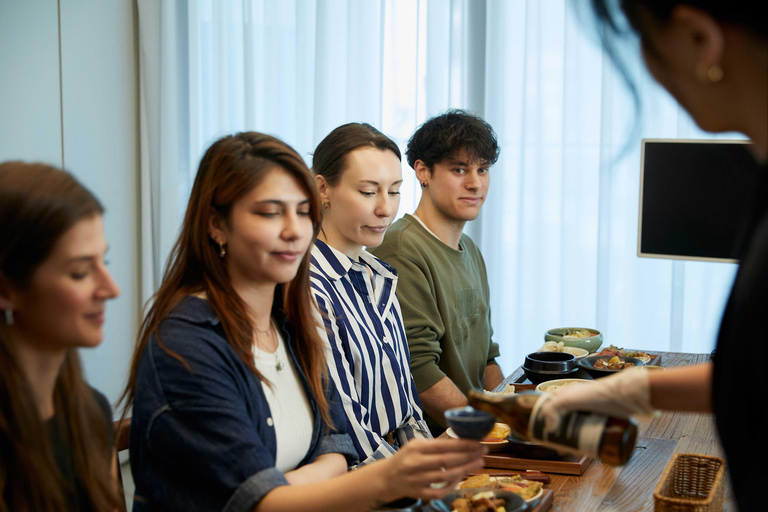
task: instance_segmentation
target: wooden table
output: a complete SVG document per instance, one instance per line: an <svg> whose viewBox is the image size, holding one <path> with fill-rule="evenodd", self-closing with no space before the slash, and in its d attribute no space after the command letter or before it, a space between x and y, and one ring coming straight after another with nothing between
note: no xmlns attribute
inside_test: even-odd
<svg viewBox="0 0 768 512"><path fill-rule="evenodd" d="M591 511L614 512L654 511L653 493L668 462L674 453L686 452L723 457L712 414L676 413L665 412L638 422L639 433L635 451L627 466L617 467L603 464L598 460L593 460L583 476L571 476L551 474L551 483L544 487L555 491L552 511L563 511L586 512ZM701 363L709 361L709 354L698 354L663 352L661 366L668 367ZM737 508L729 485L727 485L723 510L736 512ZM507 383L520 382L524 374L522 368L518 368L501 384L500 389Z"/></svg>

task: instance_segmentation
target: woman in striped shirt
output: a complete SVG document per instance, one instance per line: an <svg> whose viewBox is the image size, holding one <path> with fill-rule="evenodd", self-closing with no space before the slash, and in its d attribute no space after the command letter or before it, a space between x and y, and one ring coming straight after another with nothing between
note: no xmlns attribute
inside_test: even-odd
<svg viewBox="0 0 768 512"><path fill-rule="evenodd" d="M392 267L368 253L364 248L380 244L398 209L402 179L399 148L393 141L368 124L351 123L336 128L318 146L313 157L313 167L325 214L321 232L312 250L311 267L311 288L322 315L325 328L320 330L327 343L330 372L340 393L348 421L347 430L359 454L361 465L391 456L399 446L411 439L432 437L423 419L421 404L409 369L409 353L399 304L395 292L398 276Z"/></svg>

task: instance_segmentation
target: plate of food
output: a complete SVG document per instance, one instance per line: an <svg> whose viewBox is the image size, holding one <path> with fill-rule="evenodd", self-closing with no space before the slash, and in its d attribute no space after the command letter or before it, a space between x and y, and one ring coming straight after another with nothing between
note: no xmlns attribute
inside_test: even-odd
<svg viewBox="0 0 768 512"><path fill-rule="evenodd" d="M562 388L567 386L585 384L590 384L596 382L593 380L571 378L573 379L558 379L541 383L537 385L536 390L542 392L550 392L556 389Z"/></svg>
<svg viewBox="0 0 768 512"><path fill-rule="evenodd" d="M438 500L430 500L429 507L433 512L521 512L529 509L528 503L517 494L499 489L489 488L478 488L458 491Z"/></svg>
<svg viewBox="0 0 768 512"><path fill-rule="evenodd" d="M540 498L543 493L543 484L540 482L528 480L519 475L507 477L493 477L486 474L479 474L471 477L463 481L457 486L457 490L464 490L482 488L493 489L497 489L514 493L522 497L527 503Z"/></svg>
<svg viewBox="0 0 768 512"><path fill-rule="evenodd" d="M483 438L480 443L488 447L488 451L493 452L500 451L507 447L509 443L507 437L511 432L510 428L507 424L501 423L496 423L490 433ZM449 427L446 431L446 433L449 437L458 438L458 435Z"/></svg>
<svg viewBox="0 0 768 512"><path fill-rule="evenodd" d="M586 349L577 347L566 346L564 341L557 342L553 341L546 341L542 347L537 351L542 352L563 352L573 354L577 360L585 356L589 353Z"/></svg>
<svg viewBox="0 0 768 512"><path fill-rule="evenodd" d="M621 348L611 345L610 346L596 353L590 355L609 356L619 356L632 357L640 360L646 364L650 363L653 358L658 357L643 351L635 351Z"/></svg>
<svg viewBox="0 0 768 512"><path fill-rule="evenodd" d="M583 358L579 363L579 366L589 373L594 378L600 378L621 371L638 367L646 364L639 359L631 357L614 355L615 356L603 356L597 355Z"/></svg>

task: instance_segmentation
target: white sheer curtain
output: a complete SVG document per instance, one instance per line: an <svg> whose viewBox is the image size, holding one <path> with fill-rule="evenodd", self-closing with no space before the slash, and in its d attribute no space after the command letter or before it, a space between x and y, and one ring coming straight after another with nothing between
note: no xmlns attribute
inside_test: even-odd
<svg viewBox="0 0 768 512"><path fill-rule="evenodd" d="M561 326L585 326L601 328L609 342L620 346L706 352L712 349L726 294L735 273L735 265L636 258L640 136L629 131L635 116L630 96L605 55L577 23L565 0L191 0L187 2L139 0L141 77L142 204L144 271L143 294L147 299L159 283L162 266L176 235L197 164L205 148L221 135L247 129L271 133L290 143L310 162L312 149L332 128L349 121L368 121L403 145L418 124L447 108L468 108L493 124L503 151L492 172L491 191L481 217L466 228L484 252L490 275L495 338L502 346L502 364L508 371L521 364L523 355L541 346L545 329ZM706 138L668 96L640 71L638 86L647 109L643 113L642 137ZM419 198L413 171L404 163L405 186L400 214L413 211Z"/></svg>

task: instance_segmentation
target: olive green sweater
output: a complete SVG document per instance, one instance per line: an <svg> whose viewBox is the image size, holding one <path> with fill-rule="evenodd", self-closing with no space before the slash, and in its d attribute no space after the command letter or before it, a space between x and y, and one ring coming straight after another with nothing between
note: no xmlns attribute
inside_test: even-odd
<svg viewBox="0 0 768 512"><path fill-rule="evenodd" d="M381 245L368 251L396 268L399 277L397 295L401 306L411 358L410 366L418 392L425 391L447 375L465 395L470 389L483 389L485 367L499 355L499 346L492 342L489 288L484 260L478 248L467 235L462 234L459 244L460 251L449 247L434 236L414 217L407 214L390 227Z"/></svg>

